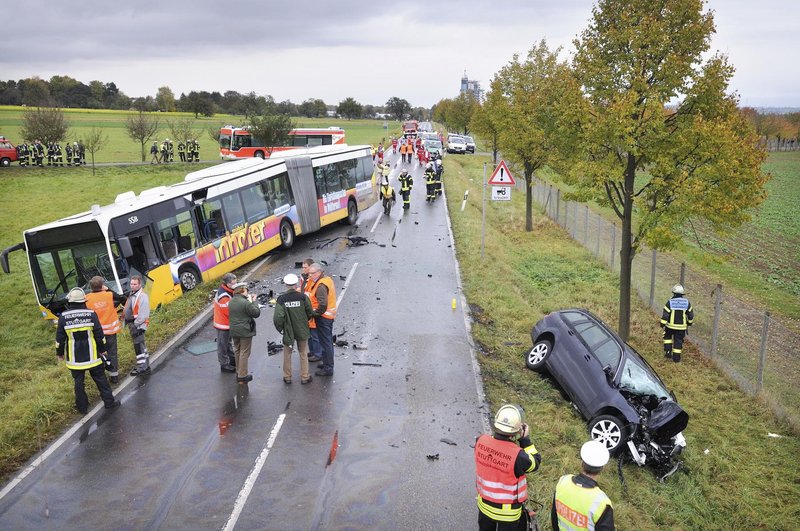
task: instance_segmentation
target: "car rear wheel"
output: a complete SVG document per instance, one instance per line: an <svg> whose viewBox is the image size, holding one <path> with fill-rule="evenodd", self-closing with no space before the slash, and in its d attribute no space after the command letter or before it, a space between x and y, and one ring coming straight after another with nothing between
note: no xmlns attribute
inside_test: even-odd
<svg viewBox="0 0 800 531"><path fill-rule="evenodd" d="M0 166L5 167L7 167L11 165L11 161L9 158L5 158L5 157L1 159L0 160Z"/></svg>
<svg viewBox="0 0 800 531"><path fill-rule="evenodd" d="M537 371L543 371L545 362L549 357L552 351L552 342L546 339L541 339L535 343L526 356L526 365L529 369Z"/></svg>
<svg viewBox="0 0 800 531"><path fill-rule="evenodd" d="M612 415L601 415L594 419L589 424L589 431L591 439L602 443L612 455L617 453L622 447L626 440L626 432L624 424L616 417Z"/></svg>

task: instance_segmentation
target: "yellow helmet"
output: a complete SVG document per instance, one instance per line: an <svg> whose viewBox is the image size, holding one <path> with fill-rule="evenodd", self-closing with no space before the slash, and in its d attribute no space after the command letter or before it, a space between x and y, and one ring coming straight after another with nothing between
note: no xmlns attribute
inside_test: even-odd
<svg viewBox="0 0 800 531"><path fill-rule="evenodd" d="M519 407L511 404L507 404L500 407L498 410L494 420L494 430L502 434L509 435L516 435L521 431L523 422L523 413Z"/></svg>

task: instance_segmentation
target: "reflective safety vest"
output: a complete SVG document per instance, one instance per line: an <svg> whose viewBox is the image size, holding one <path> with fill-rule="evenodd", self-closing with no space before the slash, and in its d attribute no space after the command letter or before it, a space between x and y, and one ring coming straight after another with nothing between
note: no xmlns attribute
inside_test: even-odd
<svg viewBox="0 0 800 531"><path fill-rule="evenodd" d="M693 310L690 302L685 297L675 297L668 300L662 312L661 324L673 330L687 330L688 326L693 323Z"/></svg>
<svg viewBox="0 0 800 531"><path fill-rule="evenodd" d="M382 185L380 189L380 193L382 198L385 199L392 199L394 196L394 190L392 186L388 185Z"/></svg>
<svg viewBox="0 0 800 531"><path fill-rule="evenodd" d="M85 295L87 308L93 310L97 315L102 326L104 335L114 335L121 329L121 325L113 298L113 293L108 290L98 292L90 292Z"/></svg>
<svg viewBox="0 0 800 531"><path fill-rule="evenodd" d="M63 353L60 341L64 341L66 349L65 360L67 368L79 370L92 368L99 365L103 362L99 355L98 341L102 343L103 339L100 335L99 326L95 336L95 323L99 324L95 312L86 308L63 311L62 316L64 336L59 337L59 332L57 332L57 350L59 354Z"/></svg>
<svg viewBox="0 0 800 531"><path fill-rule="evenodd" d="M398 179L400 186L400 192L410 192L412 188L413 184L413 178L408 173L406 176L400 175Z"/></svg>
<svg viewBox="0 0 800 531"><path fill-rule="evenodd" d="M316 292L320 284L325 285L328 291L328 302L326 310L321 317L328 319L334 319L336 314L336 293L333 281L329 276L324 276L319 278L316 282L309 280L306 286L306 292L309 297L313 309L318 308L319 304L316 296ZM312 328L317 328L313 318L309 320L309 326Z"/></svg>
<svg viewBox="0 0 800 531"><path fill-rule="evenodd" d="M586 530L593 530L598 521L607 507L611 507L610 499L599 487L587 488L575 484L573 480L574 475L565 475L560 478L555 491L555 508L560 529L573 531Z"/></svg>
<svg viewBox="0 0 800 531"><path fill-rule="evenodd" d="M426 180L426 184L434 184L435 182L435 172L431 171L426 171L425 174Z"/></svg>
<svg viewBox="0 0 800 531"><path fill-rule="evenodd" d="M232 294L232 290L228 289L224 284L218 290L215 296L214 305L213 325L215 329L224 330L230 330L229 317L229 311L228 307Z"/></svg>
<svg viewBox="0 0 800 531"><path fill-rule="evenodd" d="M515 521L521 516L521 504L527 500L527 480L524 474L520 477L516 476L514 470L515 464L520 451L520 446L513 442L496 439L485 434L479 437L475 445L476 483L479 510L491 518L498 521ZM490 505L483 502L490 502L495 505Z"/></svg>

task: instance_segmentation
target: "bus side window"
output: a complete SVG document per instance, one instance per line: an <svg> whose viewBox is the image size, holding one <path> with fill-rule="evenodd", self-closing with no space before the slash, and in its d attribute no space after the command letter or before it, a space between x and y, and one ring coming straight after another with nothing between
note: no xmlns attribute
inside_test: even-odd
<svg viewBox="0 0 800 531"><path fill-rule="evenodd" d="M317 197L322 198L325 193L326 193L327 189L325 177L325 166L314 168L314 176L315 184L317 192Z"/></svg>
<svg viewBox="0 0 800 531"><path fill-rule="evenodd" d="M207 242L215 239L221 236L225 233L225 227L222 218L221 202L218 200L204 202L197 213L198 222L203 240Z"/></svg>

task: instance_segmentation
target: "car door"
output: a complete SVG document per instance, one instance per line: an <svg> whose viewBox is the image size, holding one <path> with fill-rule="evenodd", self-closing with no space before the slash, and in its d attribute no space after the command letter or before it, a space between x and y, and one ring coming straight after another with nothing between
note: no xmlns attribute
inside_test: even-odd
<svg viewBox="0 0 800 531"><path fill-rule="evenodd" d="M615 338L602 324L592 320L576 325L575 329L586 348L583 358L587 382L586 387L582 390L583 410L587 419L593 418L600 409L610 403L612 395L619 394L612 380L618 369L622 354L621 348Z"/></svg>
<svg viewBox="0 0 800 531"><path fill-rule="evenodd" d="M560 315L566 327L566 333L560 336L560 344L556 346L557 356L553 356L550 362L551 372L584 416L596 393L594 389L597 384L597 367L591 365L592 360L596 364L596 360L590 356L587 346L579 333L594 324L585 313L575 311L562 311Z"/></svg>

